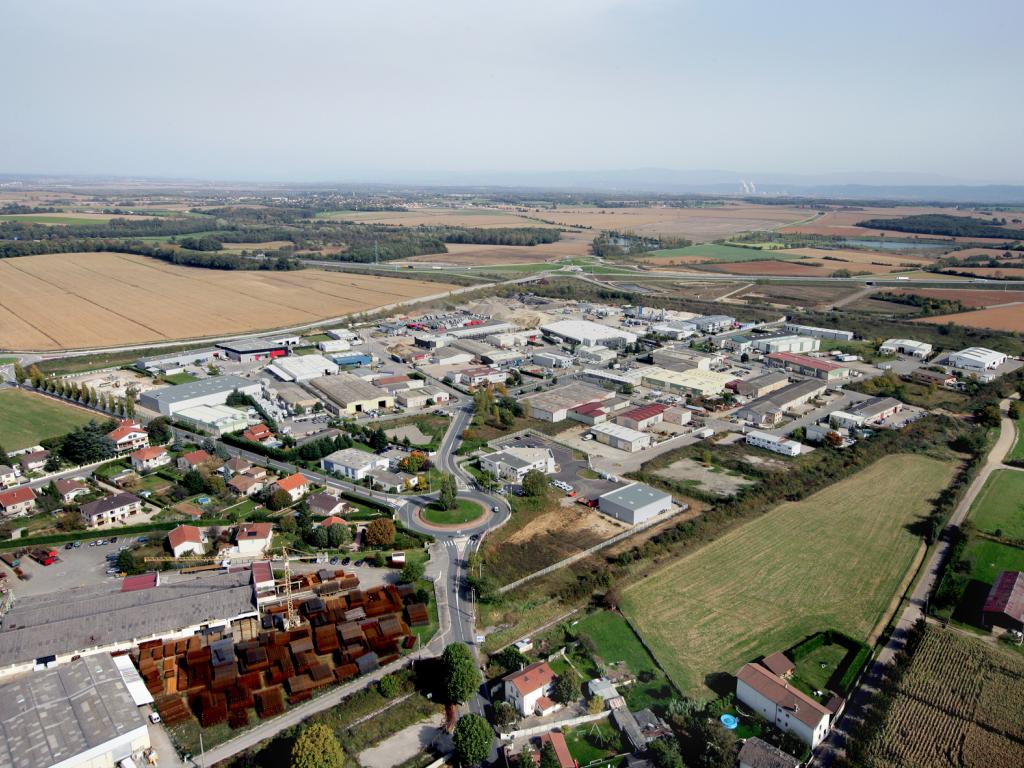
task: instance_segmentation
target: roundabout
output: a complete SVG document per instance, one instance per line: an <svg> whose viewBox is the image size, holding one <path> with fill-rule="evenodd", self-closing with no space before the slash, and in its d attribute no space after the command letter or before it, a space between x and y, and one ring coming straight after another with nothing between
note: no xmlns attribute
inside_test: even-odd
<svg viewBox="0 0 1024 768"><path fill-rule="evenodd" d="M438 501L432 501L419 509L417 514L422 524L442 528L469 525L474 526L485 519L488 513L487 509L479 502L465 498L457 498L455 506L451 509L443 509Z"/></svg>

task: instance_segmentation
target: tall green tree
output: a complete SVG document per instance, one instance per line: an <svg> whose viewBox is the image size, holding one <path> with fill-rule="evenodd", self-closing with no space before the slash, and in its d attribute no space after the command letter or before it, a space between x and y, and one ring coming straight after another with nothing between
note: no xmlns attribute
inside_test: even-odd
<svg viewBox="0 0 1024 768"><path fill-rule="evenodd" d="M457 503L457 482L454 476L450 473L443 473L439 481L440 487L439 505L446 510L454 509Z"/></svg>
<svg viewBox="0 0 1024 768"><path fill-rule="evenodd" d="M532 497L543 497L548 493L549 487L548 480L544 473L536 469L532 469L524 476L522 484L524 493Z"/></svg>
<svg viewBox="0 0 1024 768"><path fill-rule="evenodd" d="M456 756L462 766L473 766L481 764L489 755L494 736L494 732L483 717L473 714L467 714L460 718L456 726L453 736L453 742Z"/></svg>
<svg viewBox="0 0 1024 768"><path fill-rule="evenodd" d="M550 741L542 747L540 754L539 768L561 768L561 764L555 751L554 747Z"/></svg>
<svg viewBox="0 0 1024 768"><path fill-rule="evenodd" d="M346 763L344 752L334 733L327 725L320 723L315 723L305 727L298 736L292 748L290 768L342 768Z"/></svg>
<svg viewBox="0 0 1024 768"><path fill-rule="evenodd" d="M475 660L467 645L460 643L451 643L445 649L441 657L442 670L445 677L445 692L450 703L460 703L468 701L478 690L482 682L482 677Z"/></svg>
<svg viewBox="0 0 1024 768"><path fill-rule="evenodd" d="M21 362L14 362L14 373L15 379L20 386L28 379L28 375L20 363Z"/></svg>

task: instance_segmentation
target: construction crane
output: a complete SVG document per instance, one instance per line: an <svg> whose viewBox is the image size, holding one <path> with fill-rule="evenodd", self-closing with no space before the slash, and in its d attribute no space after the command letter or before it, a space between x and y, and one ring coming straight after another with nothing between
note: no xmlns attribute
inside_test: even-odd
<svg viewBox="0 0 1024 768"><path fill-rule="evenodd" d="M286 606L285 629L290 629L298 623L295 613L292 579L291 560L320 561L324 555L312 555L287 548L283 546L279 550L284 566L285 596Z"/></svg>

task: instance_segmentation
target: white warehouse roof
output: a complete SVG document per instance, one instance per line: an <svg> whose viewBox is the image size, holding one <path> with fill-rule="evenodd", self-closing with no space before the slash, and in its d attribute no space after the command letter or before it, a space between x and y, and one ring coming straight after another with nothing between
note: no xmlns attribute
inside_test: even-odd
<svg viewBox="0 0 1024 768"><path fill-rule="evenodd" d="M628 343L635 343L638 338L636 334L586 320L561 320L541 326L542 331L547 332L565 338L581 342L598 343L605 340L624 340Z"/></svg>

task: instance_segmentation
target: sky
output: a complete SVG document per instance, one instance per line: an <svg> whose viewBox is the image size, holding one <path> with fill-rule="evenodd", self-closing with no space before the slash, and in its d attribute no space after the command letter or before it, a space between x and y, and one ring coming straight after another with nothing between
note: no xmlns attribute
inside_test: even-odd
<svg viewBox="0 0 1024 768"><path fill-rule="evenodd" d="M882 173L972 183L1024 183L1024 64L1018 44L1024 9L1021 0L897 0L848 2L736 0L361 0L273 0L107 0L91 3L5 0L0 6L4 69L0 130L0 173L86 174L252 181L415 181L430 174L511 173L655 168L722 169L761 176Z"/></svg>

